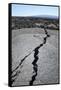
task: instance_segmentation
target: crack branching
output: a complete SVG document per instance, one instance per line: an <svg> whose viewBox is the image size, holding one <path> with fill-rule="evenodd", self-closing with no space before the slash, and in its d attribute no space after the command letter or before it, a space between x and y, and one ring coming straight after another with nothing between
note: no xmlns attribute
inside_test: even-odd
<svg viewBox="0 0 61 90"><path fill-rule="evenodd" d="M11 77L11 81L12 85L14 81L15 83L15 79L16 80L18 75L19 75L21 71L18 70L18 69L26 58L32 53L33 52L30 53L24 57L16 68L12 71ZM14 71L15 73L13 76ZM16 70L17 70L17 71L16 72Z"/></svg>
<svg viewBox="0 0 61 90"><path fill-rule="evenodd" d="M32 52L30 53L23 58L19 64L12 72L12 73L16 71L21 65L23 62Z"/></svg>
<svg viewBox="0 0 61 90"><path fill-rule="evenodd" d="M11 75L11 82L13 85L13 81L14 83L15 81L19 75L20 71L17 71L17 73L16 71L14 75Z"/></svg>
<svg viewBox="0 0 61 90"><path fill-rule="evenodd" d="M33 65L34 75L32 77L31 82L30 80L29 85L33 85L34 80L36 79L38 68L37 62L39 58L38 59L38 55L40 47L44 46L42 45L46 43L47 37L51 37L50 36L45 28L44 27L44 31L46 35L46 37L44 37L44 39L43 43L38 46L33 50L21 60L18 66L13 70L12 69L11 79L12 85L14 81L15 83L15 79L16 81L17 77L20 73L20 71L18 71L18 69L27 57L32 54L32 53L34 50L34 59L32 63ZM13 76L14 71L15 73Z"/></svg>

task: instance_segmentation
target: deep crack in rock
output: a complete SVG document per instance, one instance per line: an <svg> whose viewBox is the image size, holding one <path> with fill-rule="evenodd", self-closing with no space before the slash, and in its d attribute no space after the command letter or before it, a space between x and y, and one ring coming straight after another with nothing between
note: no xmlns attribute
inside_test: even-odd
<svg viewBox="0 0 61 90"><path fill-rule="evenodd" d="M38 46L33 50L32 51L32 52L31 52L23 58L17 67L12 71L11 78L11 83L14 84L12 83L16 81L15 80L18 78L16 77L20 74L20 70L19 72L18 69L27 57L32 54L32 53L34 50L34 59L32 63L33 64L33 68L34 72L33 70L34 75L32 77L31 82L30 80L29 85L33 85L33 83L35 80L37 75L38 67L37 62L39 58L38 55L40 47L44 46L42 45L47 43L46 42L46 41L49 36L50 38L50 36L45 28L44 27L44 31L46 35L46 37L44 37L44 39L43 43ZM13 76L12 74L15 72L15 74Z"/></svg>
<svg viewBox="0 0 61 90"><path fill-rule="evenodd" d="M37 75L38 67L37 62L39 58L38 55L40 47L42 47L45 43L46 45L46 41L49 36L50 38L50 36L45 28L44 27L44 32L45 30L46 37L44 37L44 39L43 43L39 45L39 46L34 49L34 61L32 62L33 66L33 71L34 69L33 73L34 71L34 76L33 74L31 81L30 79L29 85L33 85L33 83L35 80Z"/></svg>
<svg viewBox="0 0 61 90"><path fill-rule="evenodd" d="M18 70L18 69L26 58L32 53L33 52L30 53L24 57L16 68L12 71L11 78L11 82L13 85L13 81L14 83L17 78L14 77L17 77L20 73L22 71L15 71ZM12 74L15 72L15 74L13 76ZM15 78L15 79L14 80L14 78Z"/></svg>
<svg viewBox="0 0 61 90"><path fill-rule="evenodd" d="M19 64L12 72L12 73L16 71L21 65L23 62L31 53L30 53L24 57Z"/></svg>

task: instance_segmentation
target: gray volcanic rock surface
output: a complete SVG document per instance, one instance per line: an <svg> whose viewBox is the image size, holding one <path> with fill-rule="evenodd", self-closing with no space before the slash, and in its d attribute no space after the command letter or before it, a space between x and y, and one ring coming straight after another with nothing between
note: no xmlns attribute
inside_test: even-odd
<svg viewBox="0 0 61 90"><path fill-rule="evenodd" d="M38 28L22 28L24 29L12 30L12 79L11 77L12 81L12 86L30 85L31 85L30 83L31 81L32 85L43 84L51 84L58 83L58 30L47 30L47 31L50 36L48 37L49 36L45 33L44 29ZM46 41L43 40L46 39Z"/></svg>

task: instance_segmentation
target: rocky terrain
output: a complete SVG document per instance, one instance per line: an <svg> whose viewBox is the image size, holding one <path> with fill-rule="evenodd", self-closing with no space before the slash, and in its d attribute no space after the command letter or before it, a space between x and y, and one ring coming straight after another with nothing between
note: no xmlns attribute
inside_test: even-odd
<svg viewBox="0 0 61 90"><path fill-rule="evenodd" d="M11 80L12 86L16 86L29 85L36 85L41 84L39 85L48 84L57 84L58 82L59 73L58 70L59 63L58 62L58 35L59 30L51 29L53 30L49 29L36 27L35 28L31 27L33 28L26 28L16 29L12 30L12 69Z"/></svg>

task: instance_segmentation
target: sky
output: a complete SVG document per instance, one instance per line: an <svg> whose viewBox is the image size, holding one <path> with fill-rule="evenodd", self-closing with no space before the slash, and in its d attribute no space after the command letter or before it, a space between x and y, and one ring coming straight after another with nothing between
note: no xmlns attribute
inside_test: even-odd
<svg viewBox="0 0 61 90"><path fill-rule="evenodd" d="M58 7L48 6L42 6L30 5L26 5L16 4L12 4L12 16L31 16L40 15L44 15L57 16L58 18Z"/></svg>

